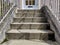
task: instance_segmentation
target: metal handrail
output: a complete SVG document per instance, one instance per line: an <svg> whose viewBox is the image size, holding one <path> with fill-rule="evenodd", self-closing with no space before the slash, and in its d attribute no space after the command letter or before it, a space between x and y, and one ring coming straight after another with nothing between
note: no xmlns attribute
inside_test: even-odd
<svg viewBox="0 0 60 45"><path fill-rule="evenodd" d="M0 0L0 6L1 10L0 11L1 11L0 18L0 22L1 20L9 10L12 4L9 2L9 0L4 1L6 0Z"/></svg>
<svg viewBox="0 0 60 45"><path fill-rule="evenodd" d="M9 27L13 20L13 18L15 11L16 7L14 3L9 10L3 17L0 22L0 43L4 41L5 37L5 34L8 29L10 29L10 27Z"/></svg>
<svg viewBox="0 0 60 45"><path fill-rule="evenodd" d="M12 6L5 15L1 20L0 23L1 24L5 18L9 13L11 9L16 5L14 3Z"/></svg>

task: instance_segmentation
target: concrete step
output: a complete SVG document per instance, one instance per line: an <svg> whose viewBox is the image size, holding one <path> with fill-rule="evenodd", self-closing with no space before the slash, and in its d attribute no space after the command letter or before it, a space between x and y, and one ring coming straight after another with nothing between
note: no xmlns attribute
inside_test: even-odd
<svg viewBox="0 0 60 45"><path fill-rule="evenodd" d="M16 12L15 17L26 17L26 14L21 13L17 13Z"/></svg>
<svg viewBox="0 0 60 45"><path fill-rule="evenodd" d="M47 19L44 17L14 17L13 22L42 22L40 23L44 22L43 23L47 22Z"/></svg>
<svg viewBox="0 0 60 45"><path fill-rule="evenodd" d="M45 29L49 28L49 23L11 23L10 27L12 28L10 29Z"/></svg>
<svg viewBox="0 0 60 45"><path fill-rule="evenodd" d="M40 13L42 11L38 10L23 10L17 9L17 12L22 13L23 12L24 13L28 13L26 12L31 13Z"/></svg>
<svg viewBox="0 0 60 45"><path fill-rule="evenodd" d="M19 44L23 45L60 45L55 41L56 42L51 41L47 40L49 41L39 40L16 40L12 39L14 40L10 40L2 44L3 45L21 45ZM56 43L57 43L58 44L56 44Z"/></svg>
<svg viewBox="0 0 60 45"><path fill-rule="evenodd" d="M18 29L20 30L14 29L12 29L6 32L6 34L8 39L33 39L44 40L48 40L48 34L53 34L53 32L49 30L43 30L31 29L32 30L28 29L26 30L25 28L24 30Z"/></svg>
<svg viewBox="0 0 60 45"><path fill-rule="evenodd" d="M15 16L18 17L44 17L46 16L41 13L27 13L29 12L25 13L19 13L17 12Z"/></svg>

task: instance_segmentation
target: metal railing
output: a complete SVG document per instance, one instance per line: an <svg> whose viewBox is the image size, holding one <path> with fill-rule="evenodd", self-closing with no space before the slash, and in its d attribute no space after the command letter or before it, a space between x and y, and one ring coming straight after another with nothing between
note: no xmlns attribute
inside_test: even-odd
<svg viewBox="0 0 60 45"><path fill-rule="evenodd" d="M11 4L9 0L0 0L0 20L3 18L10 8L12 4Z"/></svg>
<svg viewBox="0 0 60 45"><path fill-rule="evenodd" d="M12 4L10 8L9 6L9 8L6 13L7 14L3 13L6 14L2 16L1 14L1 18L2 17L0 21L0 43L3 42L6 37L5 38L6 35L5 34L8 29L10 29L10 24L12 23L15 12L16 6L15 4Z"/></svg>
<svg viewBox="0 0 60 45"><path fill-rule="evenodd" d="M5 38L6 35L5 34L8 29L10 29L9 25L10 27L10 23L12 23L14 14L15 12L16 6L15 8L16 5L15 4L10 2L10 0L0 0L0 43L3 42L6 37Z"/></svg>

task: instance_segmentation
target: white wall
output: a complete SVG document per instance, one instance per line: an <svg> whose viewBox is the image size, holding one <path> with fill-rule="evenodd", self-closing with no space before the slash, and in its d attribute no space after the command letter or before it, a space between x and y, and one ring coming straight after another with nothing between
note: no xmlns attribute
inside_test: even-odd
<svg viewBox="0 0 60 45"><path fill-rule="evenodd" d="M41 6L46 5L52 10L53 14L57 16L58 18L60 14L59 13L59 2L60 0L41 0Z"/></svg>

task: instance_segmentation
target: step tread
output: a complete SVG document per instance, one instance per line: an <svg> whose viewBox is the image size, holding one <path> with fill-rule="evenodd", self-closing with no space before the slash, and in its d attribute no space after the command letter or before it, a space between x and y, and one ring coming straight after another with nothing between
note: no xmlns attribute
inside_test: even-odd
<svg viewBox="0 0 60 45"><path fill-rule="evenodd" d="M54 33L52 31L48 30L44 30L32 29L18 29L20 30L14 29L9 30L11 31L7 31L7 33Z"/></svg>
<svg viewBox="0 0 60 45"><path fill-rule="evenodd" d="M23 11L40 11L39 9L33 10L35 9L31 10L26 10L28 9L24 10L17 8L17 12L18 10Z"/></svg>
<svg viewBox="0 0 60 45"><path fill-rule="evenodd" d="M47 18L45 17L13 17L16 18Z"/></svg>
<svg viewBox="0 0 60 45"><path fill-rule="evenodd" d="M29 23L25 22L27 23L23 22L19 22L21 23L15 22L10 24L50 24L48 23L39 23L27 22Z"/></svg>

